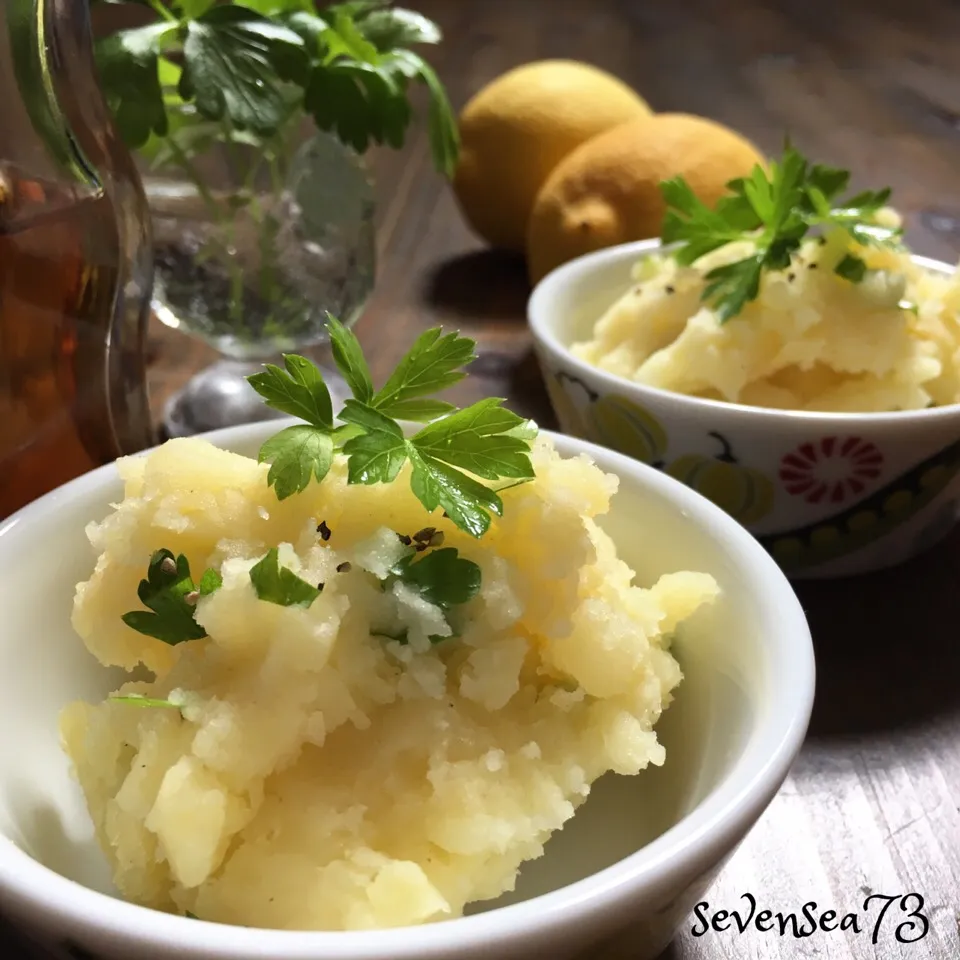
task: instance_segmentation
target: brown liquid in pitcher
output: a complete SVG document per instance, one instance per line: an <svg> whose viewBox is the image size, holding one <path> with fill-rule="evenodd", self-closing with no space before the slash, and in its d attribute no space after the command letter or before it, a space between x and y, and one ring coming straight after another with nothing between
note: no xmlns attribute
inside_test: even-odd
<svg viewBox="0 0 960 960"><path fill-rule="evenodd" d="M118 456L107 398L106 341L109 335L119 258L116 230L108 201L100 196L78 198L54 186L18 177L15 170L0 165L0 520L51 489Z"/></svg>

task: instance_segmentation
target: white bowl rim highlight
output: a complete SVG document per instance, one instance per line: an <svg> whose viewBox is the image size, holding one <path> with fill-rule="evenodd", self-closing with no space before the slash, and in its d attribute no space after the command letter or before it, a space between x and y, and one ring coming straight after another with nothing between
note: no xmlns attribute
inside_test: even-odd
<svg viewBox="0 0 960 960"><path fill-rule="evenodd" d="M790 410L753 406L691 396L636 382L596 367L573 355L568 345L559 338L554 329L554 311L550 304L560 296L570 281L592 272L597 266L614 261L636 261L661 249L661 240L653 238L616 245L586 254L564 263L542 278L532 291L527 304L528 323L536 339L560 357L572 371L602 382L611 394L628 390L641 397L646 396L674 403L679 411L695 416L709 410L716 414L752 421L755 426L764 420L782 421L786 419L807 424L820 422L853 428L866 422L881 424L886 422L902 424L917 419L947 419L960 415L960 402L944 406L902 411L870 412L841 412ZM918 266L933 273L952 276L957 268L945 262L911 253L911 260ZM629 288L612 292L608 306L612 306Z"/></svg>
<svg viewBox="0 0 960 960"><path fill-rule="evenodd" d="M184 952L184 956L256 960L272 955L289 960L426 960L459 950L488 951L557 931L581 929L588 918L623 912L644 888L672 875L693 879L708 862L711 866L761 814L788 773L807 733L815 689L815 661L811 635L802 606L785 576L753 536L712 503L674 479L628 457L584 441L543 430L565 456L586 453L604 469L622 476L632 475L720 541L763 592L765 606L775 611L780 627L770 641L777 650L778 670L787 682L775 693L724 781L688 815L650 843L616 863L579 881L534 898L475 915L411 927L345 932L279 931L219 924L163 913L94 891L40 864L6 837L0 837L0 907L54 932L84 931L92 943L117 938L118 944ZM6 533L47 510L58 508L117 479L115 464L107 464L73 480L43 496L0 523L0 555ZM206 433L201 438L228 449L238 443L259 443L294 420L279 419Z"/></svg>

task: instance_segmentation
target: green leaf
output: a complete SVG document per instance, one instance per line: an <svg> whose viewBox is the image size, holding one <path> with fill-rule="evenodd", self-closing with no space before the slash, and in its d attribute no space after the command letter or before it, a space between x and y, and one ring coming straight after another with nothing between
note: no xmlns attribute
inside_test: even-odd
<svg viewBox="0 0 960 960"><path fill-rule="evenodd" d="M347 400L341 413L340 418L365 430L362 435L349 440L344 444L343 451L348 457L348 482L366 484L385 483L392 482L400 472L408 456L407 443L400 427L393 420L371 407L354 400Z"/></svg>
<svg viewBox="0 0 960 960"><path fill-rule="evenodd" d="M327 16L328 30L321 36L326 49L324 59L328 64L340 56L363 63L374 64L379 63L379 53L376 47L363 36L353 19L344 12L336 11L332 17Z"/></svg>
<svg viewBox="0 0 960 960"><path fill-rule="evenodd" d="M183 17L189 20L199 18L213 6L216 0L175 0L173 6L178 9ZM256 0L245 0L244 5L252 9L256 9L255 4Z"/></svg>
<svg viewBox="0 0 960 960"><path fill-rule="evenodd" d="M370 371L357 338L354 334L328 313L327 329L330 337L331 347L335 363L350 389L355 399L365 404L371 400L374 392Z"/></svg>
<svg viewBox="0 0 960 960"><path fill-rule="evenodd" d="M422 428L410 441L421 454L466 470L482 478L493 480L504 478L519 479L532 478L534 473L529 454L529 443L524 439L510 435L511 431L523 426L524 419L502 407L503 399L487 398Z"/></svg>
<svg viewBox="0 0 960 960"><path fill-rule="evenodd" d="M891 188L885 188L879 191L865 191L851 198L843 205L848 208L857 209L874 213L879 209L887 204L891 195Z"/></svg>
<svg viewBox="0 0 960 960"><path fill-rule="evenodd" d="M443 335L440 327L426 331L418 338L399 364L385 385L376 393L371 405L389 416L393 416L396 403L438 392L451 386L463 379L466 375L460 368L475 360L475 341L455 333Z"/></svg>
<svg viewBox="0 0 960 960"><path fill-rule="evenodd" d="M414 563L414 555L405 556L392 571L400 580L416 589L426 601L445 610L468 602L478 595L481 585L481 569L477 564L459 556L456 548L444 548L431 551Z"/></svg>
<svg viewBox="0 0 960 960"><path fill-rule="evenodd" d="M309 59L301 36L286 26L271 21L250 10L234 5L218 5L207 11L201 18L189 22L183 47L184 69L180 84L180 94L186 100L194 100L198 110L206 119L219 120L225 117L235 126L262 134L272 134L289 115L289 103L283 89L283 81L302 83L306 81Z"/></svg>
<svg viewBox="0 0 960 960"><path fill-rule="evenodd" d="M265 372L247 377L248 381L270 407L304 420L316 427L330 431L333 427L332 403L329 391L318 368L310 360L298 355L283 355L286 372L274 364L265 364Z"/></svg>
<svg viewBox="0 0 960 960"><path fill-rule="evenodd" d="M850 171L818 164L810 168L807 180L809 187L816 189L828 202L847 188L850 178Z"/></svg>
<svg viewBox="0 0 960 960"><path fill-rule="evenodd" d="M707 285L704 290L703 300L714 301L720 323L724 323L742 311L746 303L757 297L765 257L761 253L753 257L715 268L706 274Z"/></svg>
<svg viewBox="0 0 960 960"><path fill-rule="evenodd" d="M835 273L840 276L854 283L859 283L865 275L866 271L866 264L861 258L848 254L839 262L835 268Z"/></svg>
<svg viewBox="0 0 960 960"><path fill-rule="evenodd" d="M407 9L391 7L386 9L375 10L359 20L358 27L363 36L381 52L387 52L401 46L416 44L438 44L442 38L441 30L435 23L419 13Z"/></svg>
<svg viewBox="0 0 960 960"><path fill-rule="evenodd" d="M118 32L99 40L95 48L95 57L101 88L121 136L128 147L135 149L144 145L152 135L165 136L168 129L168 120L159 78L158 56L164 39L175 34L178 24L166 21Z"/></svg>
<svg viewBox="0 0 960 960"><path fill-rule="evenodd" d="M304 424L287 427L269 439L261 446L258 457L259 462L269 462L271 466L267 476L268 485L274 487L278 500L283 500L294 494L304 491L314 477L320 483L328 473L333 461L333 439L331 433L325 428Z"/></svg>
<svg viewBox="0 0 960 960"><path fill-rule="evenodd" d="M137 631L171 645L207 636L206 631L195 621L195 605L186 599L197 591L191 577L188 559L183 555L176 556L168 549L160 549L153 554L148 566L147 578L139 582L138 595L141 602L149 610L128 612L122 616L123 623Z"/></svg>
<svg viewBox="0 0 960 960"><path fill-rule="evenodd" d="M250 579L259 599L282 606L299 606L308 608L320 594L320 590L303 580L287 568L280 566L278 558L278 548L272 548L250 571Z"/></svg>
<svg viewBox="0 0 960 960"><path fill-rule="evenodd" d="M327 22L320 17L299 7L298 3L298 9L283 16L282 21L285 25L298 34L304 42L307 53L312 58L319 55L321 48L321 39L323 35L329 28Z"/></svg>
<svg viewBox="0 0 960 960"><path fill-rule="evenodd" d="M894 228L868 223L854 223L846 224L847 231L856 242L866 246L877 246L886 247L899 245L902 232L901 228Z"/></svg>
<svg viewBox="0 0 960 960"><path fill-rule="evenodd" d="M222 586L222 577L219 572L211 568L204 571L198 586L198 589L201 596L208 596L214 592Z"/></svg>
<svg viewBox="0 0 960 960"><path fill-rule="evenodd" d="M683 178L677 177L660 183L660 190L667 207L661 231L664 244L683 243L675 255L679 262L688 266L709 252L735 240L742 239L743 231L737 226L728 222L719 212L712 210L700 201Z"/></svg>
<svg viewBox="0 0 960 960"><path fill-rule="evenodd" d="M109 695L108 700L115 702L124 703L140 707L172 708L179 710L181 709L180 705L171 702L167 700L150 698L137 694L131 694L127 695Z"/></svg>
<svg viewBox="0 0 960 960"><path fill-rule="evenodd" d="M418 398L394 402L390 406L391 414L398 420L405 420L415 422L428 422L457 410L453 404L447 402L425 398Z"/></svg>
<svg viewBox="0 0 960 960"><path fill-rule="evenodd" d="M474 537L479 538L488 530L491 522L491 513L502 516L502 502L496 493L472 478L409 445L408 454L412 465L411 490L429 513L441 507L458 527Z"/></svg>
<svg viewBox="0 0 960 960"><path fill-rule="evenodd" d="M351 61L338 61L330 64L319 64L314 67L304 94L304 107L311 115L318 128L333 133L359 153L365 152L371 143L388 144L395 148L403 145L405 132L412 116L410 106L405 93L387 70L369 64Z"/></svg>

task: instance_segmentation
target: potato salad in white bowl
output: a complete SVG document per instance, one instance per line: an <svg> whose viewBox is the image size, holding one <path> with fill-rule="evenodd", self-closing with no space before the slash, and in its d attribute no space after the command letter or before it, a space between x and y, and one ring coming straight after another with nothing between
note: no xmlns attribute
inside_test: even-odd
<svg viewBox="0 0 960 960"><path fill-rule="evenodd" d="M335 358L354 396L336 412L316 367L298 356L251 379L268 404L294 417L168 443L80 478L26 508L0 527L3 674L2 723L20 732L0 747L0 904L31 935L101 957L354 958L577 955L609 940L644 944L635 957L656 957L779 788L806 733L815 676L809 632L797 599L775 564L741 527L696 492L617 453L539 430L492 398L460 410L433 396L462 377L474 343L456 333L426 332L378 390L353 334L331 320Z"/></svg>

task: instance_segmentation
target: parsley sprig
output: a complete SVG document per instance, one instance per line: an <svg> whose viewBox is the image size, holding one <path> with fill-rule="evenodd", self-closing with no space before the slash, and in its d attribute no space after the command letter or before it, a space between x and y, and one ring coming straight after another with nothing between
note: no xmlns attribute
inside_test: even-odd
<svg viewBox="0 0 960 960"><path fill-rule="evenodd" d="M428 602L440 608L449 623L449 614L452 608L468 603L479 594L482 582L482 571L478 564L461 556L456 548L446 547L430 551L417 560L417 552L414 548L407 551L393 567L381 586L388 591L393 582L400 581L412 589ZM404 645L408 642L407 631L389 637ZM436 644L451 638L431 634L430 642Z"/></svg>
<svg viewBox="0 0 960 960"><path fill-rule="evenodd" d="M201 639L207 636L206 630L195 620L195 610L198 599L213 592L223 584L219 572L207 568L197 585L192 579L188 559L182 554L175 556L169 549L160 549L153 553L149 563L146 579L141 580L138 589L138 597L147 610L128 612L122 616L123 622L138 632L172 645L192 639Z"/></svg>
<svg viewBox="0 0 960 960"><path fill-rule="evenodd" d="M849 171L810 162L788 143L779 162L771 161L768 173L758 164L748 177L733 180L727 185L729 192L711 208L699 200L682 176L661 183L661 191L668 207L660 234L665 244L678 244L672 255L683 265L691 265L709 252L735 241L750 240L755 250L745 258L709 270L701 299L713 303L721 323L733 318L758 294L763 271L788 268L792 256L810 232L821 233L837 230L845 232L853 248L835 266L835 274L856 283L866 275L866 262L855 253L856 245L900 248L902 230L877 223L876 215L889 201L891 190L865 191L842 201L840 196L850 183Z"/></svg>
<svg viewBox="0 0 960 960"><path fill-rule="evenodd" d="M529 448L537 427L502 406L503 399L489 397L462 410L430 396L460 381L466 375L460 368L475 359L473 340L435 328L422 333L380 390L374 390L371 374L355 335L331 316L328 326L335 361L353 395L334 420L330 395L318 369L301 356L284 356L285 369L272 365L247 379L269 406L305 421L286 428L263 443L258 460L271 464L267 480L281 500L304 490L314 480L323 481L338 449L347 457L348 482L360 484L392 483L409 461L411 490L429 513L441 508L455 525L474 537L481 537L490 527L491 514L502 515L503 503L496 490L481 481L525 481L534 477ZM400 420L428 423L407 437Z"/></svg>
<svg viewBox="0 0 960 960"><path fill-rule="evenodd" d="M429 94L428 131L435 166L449 177L455 168L459 146L457 126L443 85L431 65L409 46L438 43L442 37L435 23L415 12L394 7L384 0L335 3L318 10L311 0L247 0L243 3L218 3L213 0L147 0L160 19L145 26L122 30L99 41L96 52L101 84L123 139L131 148L143 148L151 141L170 139L170 148L189 155L222 138L258 144L306 113L320 130L331 132L362 154L372 143L401 148L413 117L409 94L410 83L421 83Z"/></svg>

